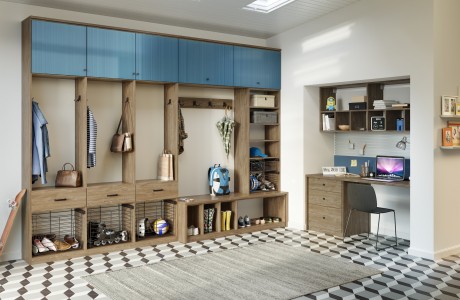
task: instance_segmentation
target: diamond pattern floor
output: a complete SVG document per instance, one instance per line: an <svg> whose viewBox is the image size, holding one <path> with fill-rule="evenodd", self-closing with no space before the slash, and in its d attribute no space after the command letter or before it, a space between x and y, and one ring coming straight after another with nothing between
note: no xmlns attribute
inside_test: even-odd
<svg viewBox="0 0 460 300"><path fill-rule="evenodd" d="M23 261L11 261L0 264L0 299L108 299L81 278L81 276L153 263L161 261L213 252L265 242L280 242L296 247L308 247L311 251L335 258L341 257L359 264L379 269L383 273L301 297L295 300L321 299L460 299L460 256L454 256L438 261L434 261L408 255L409 241L400 240L398 249L390 248L380 251L375 251L375 236L368 239L366 235L354 236L352 242L345 243L340 239L322 233L293 230L281 228L185 244L177 242L154 246L133 249L35 265L31 266ZM392 244L391 240L383 240L382 246Z"/></svg>

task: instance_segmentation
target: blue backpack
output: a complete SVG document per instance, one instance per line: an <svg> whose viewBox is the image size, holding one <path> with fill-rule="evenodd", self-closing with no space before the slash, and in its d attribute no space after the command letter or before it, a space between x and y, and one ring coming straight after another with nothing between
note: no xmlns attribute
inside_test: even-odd
<svg viewBox="0 0 460 300"><path fill-rule="evenodd" d="M230 182L229 170L220 166L220 164L215 164L214 166L209 168L208 173L208 183L210 191L210 194L221 195L226 195L230 194L229 180Z"/></svg>

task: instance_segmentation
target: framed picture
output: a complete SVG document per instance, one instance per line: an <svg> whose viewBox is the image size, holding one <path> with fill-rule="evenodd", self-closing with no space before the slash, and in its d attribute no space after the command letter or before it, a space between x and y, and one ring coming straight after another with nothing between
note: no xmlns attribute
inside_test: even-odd
<svg viewBox="0 0 460 300"><path fill-rule="evenodd" d="M456 105L458 97L459 96L442 96L441 103L441 114L445 116L450 115L456 115Z"/></svg>
<svg viewBox="0 0 460 300"><path fill-rule="evenodd" d="M456 115L460 115L460 103L457 102L455 106L456 108Z"/></svg>
<svg viewBox="0 0 460 300"><path fill-rule="evenodd" d="M450 127L446 127L448 128L442 128L442 146L453 146L453 141L452 128Z"/></svg>
<svg viewBox="0 0 460 300"><path fill-rule="evenodd" d="M452 145L455 146L460 146L460 122L453 122L449 121L447 124L448 127L451 128L452 132L451 131L452 141Z"/></svg>

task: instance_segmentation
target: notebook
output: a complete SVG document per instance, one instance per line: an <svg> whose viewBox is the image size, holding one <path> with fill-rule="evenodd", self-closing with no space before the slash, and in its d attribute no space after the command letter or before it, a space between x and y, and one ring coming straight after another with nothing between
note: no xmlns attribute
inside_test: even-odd
<svg viewBox="0 0 460 300"><path fill-rule="evenodd" d="M405 172L405 168L404 170L405 164L404 157L390 156L376 156L376 166L375 170L376 170L374 178L365 178L369 180L386 181L400 181L404 180Z"/></svg>

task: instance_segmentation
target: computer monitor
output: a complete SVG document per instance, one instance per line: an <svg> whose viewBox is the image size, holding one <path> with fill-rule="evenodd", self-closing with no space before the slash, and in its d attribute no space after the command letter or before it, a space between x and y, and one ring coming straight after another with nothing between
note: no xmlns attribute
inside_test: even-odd
<svg viewBox="0 0 460 300"><path fill-rule="evenodd" d="M399 179L403 180L405 175L405 161L404 157L390 156L382 156L378 155L376 158L376 177L380 178L384 178Z"/></svg>

